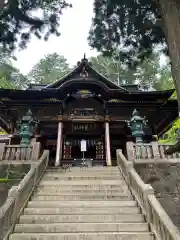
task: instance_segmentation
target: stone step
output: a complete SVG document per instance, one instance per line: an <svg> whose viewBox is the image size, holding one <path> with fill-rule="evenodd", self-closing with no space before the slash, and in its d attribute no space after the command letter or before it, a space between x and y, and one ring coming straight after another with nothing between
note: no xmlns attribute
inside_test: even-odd
<svg viewBox="0 0 180 240"><path fill-rule="evenodd" d="M46 171L45 174L54 174L69 175L69 176L73 175L77 176L76 175L84 176L87 175L85 174L94 176L99 175L107 175L114 176L112 175L118 176L122 176L121 172L119 170L109 171L104 171L94 170L96 171L89 170L85 171L87 170L76 170L78 171L70 170L57 170L55 171Z"/></svg>
<svg viewBox="0 0 180 240"><path fill-rule="evenodd" d="M68 191L69 190L62 190L58 191L58 189L56 189L52 188L54 189L49 189L49 191L43 190L45 189L40 189L35 191L35 196L55 196L82 196L80 195L85 196L120 196L118 197L125 196L132 196L130 191L127 189L126 191L108 190L76 190L72 189Z"/></svg>
<svg viewBox="0 0 180 240"><path fill-rule="evenodd" d="M92 215L88 215L82 214L84 215L22 215L20 218L19 223L22 224L28 224L35 223L33 224L46 223L64 223L62 222L71 223L77 223L77 222L81 223L102 222L110 222L108 223L115 222L122 222L126 223L128 222L135 223L140 222L140 223L144 222L144 216L141 214L126 214L117 215L119 214L112 215L106 214L102 215L96 215L90 214Z"/></svg>
<svg viewBox="0 0 180 240"><path fill-rule="evenodd" d="M81 167L71 167L67 169L66 168L67 172L69 171L69 170L73 172L97 172L95 171L102 172L119 172L119 171L118 167L93 167L89 168ZM45 171L47 172L63 172L65 169L63 169L59 167L57 168L50 168Z"/></svg>
<svg viewBox="0 0 180 240"><path fill-rule="evenodd" d="M69 200L73 201L82 200L90 200L88 201L95 200L133 200L133 198L130 194L129 196L125 195L118 196L108 195L110 196L104 195L71 195L46 195L44 192L44 195L36 195L32 197L32 200L35 201L60 201Z"/></svg>
<svg viewBox="0 0 180 240"><path fill-rule="evenodd" d="M36 191L41 191L52 192L68 191L79 191L77 190L86 191L84 190L93 191L110 191L127 192L129 190L127 186L125 185L113 186L115 185L77 185L70 185L64 186L66 185L61 185L55 186L57 185L49 186L44 186L42 185L37 187Z"/></svg>
<svg viewBox="0 0 180 240"><path fill-rule="evenodd" d="M45 175L50 176L54 175L55 176L73 177L71 176L79 177L77 176L81 177L85 176L92 177L92 176L99 177L97 176L103 177L104 175L104 177L108 176L106 177L111 177L116 176L114 177L120 176L118 177L123 178L122 174L119 172L97 172L99 171L93 172L75 172L71 171L73 172L46 172Z"/></svg>
<svg viewBox="0 0 180 240"><path fill-rule="evenodd" d="M24 214L31 215L38 215L38 214L42 215L46 215L65 214L63 215L70 214L74 214L72 215L81 214L97 214L95 215L102 214L136 214L141 212L140 208L136 206L137 207L97 207L88 207L84 208L78 207L55 207L56 206L50 207L45 207L47 208L39 207L35 207L28 207L24 209Z"/></svg>
<svg viewBox="0 0 180 240"><path fill-rule="evenodd" d="M65 170L64 169L50 170L52 171L48 170L47 171L46 169L45 174L50 173L54 173L65 174L63 175L71 173L72 174L84 174L82 173L86 174L85 173L89 174L93 173L96 174L106 173L105 174L109 173L110 174L120 174L121 176L121 171L119 169L109 170L105 169L107 170L93 170L89 168L90 169L79 169L75 170L73 168Z"/></svg>
<svg viewBox="0 0 180 240"><path fill-rule="evenodd" d="M29 201L28 203L28 207L33 208L41 208L64 207L80 207L84 208L89 207L97 207L97 212L100 207L130 207L137 206L137 205L136 201L102 201L98 200L100 201Z"/></svg>
<svg viewBox="0 0 180 240"><path fill-rule="evenodd" d="M130 193L129 189L125 188L126 189L120 188L122 189L114 189L112 190L107 188L103 189L99 188L87 188L89 189L83 188L68 188L62 187L64 188L58 187L59 188L53 187L47 187L43 188L37 188L35 192L33 193L37 194L41 194L46 195L46 193L54 195L62 195L63 193L67 193L67 192L71 195L77 195L84 192L83 196L86 193L91 192L91 195L94 195L99 193L103 195L112 195L116 192L118 194L122 196L123 195L129 195Z"/></svg>
<svg viewBox="0 0 180 240"><path fill-rule="evenodd" d="M16 233L47 233L51 232L58 233L66 233L71 232L69 233L75 232L79 233L80 232L117 232L115 231L124 232L144 232L149 231L149 228L147 223L80 223L82 224L76 223L64 223L58 224L60 223L53 223L49 224L45 223L47 224L16 224L14 231Z"/></svg>
<svg viewBox="0 0 180 240"><path fill-rule="evenodd" d="M109 232L102 233L96 232L87 232L85 233L30 233L32 234L22 233L24 234L19 233L11 234L9 238L9 240L78 240L82 239L91 240L154 240L153 234L152 233L140 232Z"/></svg>
<svg viewBox="0 0 180 240"><path fill-rule="evenodd" d="M102 175L109 176L122 176L122 174L119 170L115 171L81 171L83 170L77 171L66 171L62 170L60 171L46 171L45 174L57 174L70 176L74 175L72 176L85 176L86 174L90 176L90 175L93 176L99 176L97 175L104 176Z"/></svg>
<svg viewBox="0 0 180 240"><path fill-rule="evenodd" d="M75 181L79 180L83 181L90 180L118 180L123 179L122 176L114 175L116 176L109 176L111 175L107 176L63 176L60 174L48 174L47 176L47 174L41 179L44 180L56 180L61 181L65 180L68 181L72 181L76 180Z"/></svg>
<svg viewBox="0 0 180 240"><path fill-rule="evenodd" d="M68 176L86 176L84 175L93 176L119 176L123 177L120 171L119 170L113 171L85 171L79 170L81 171L75 171L71 170L69 171L62 170L60 171L46 171L45 174L59 174L65 176L65 175Z"/></svg>
<svg viewBox="0 0 180 240"><path fill-rule="evenodd" d="M42 180L39 185L40 186L60 186L64 185L68 186L66 185L73 186L89 186L93 185L92 186L96 185L96 186L100 185L99 186L103 185L110 186L108 185L118 186L123 184L126 185L125 181L123 180L89 180L77 181L79 180L74 181L68 180L70 181L66 180L56 181L48 181Z"/></svg>

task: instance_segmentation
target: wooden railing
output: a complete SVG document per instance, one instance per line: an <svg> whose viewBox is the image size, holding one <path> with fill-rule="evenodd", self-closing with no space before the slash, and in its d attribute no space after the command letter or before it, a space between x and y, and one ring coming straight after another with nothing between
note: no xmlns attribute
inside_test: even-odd
<svg viewBox="0 0 180 240"><path fill-rule="evenodd" d="M0 160L12 161L17 160L34 160L32 161L38 160L40 152L40 143L38 142L36 142L31 145L26 146L20 145L7 145L4 143L0 143Z"/></svg>
<svg viewBox="0 0 180 240"><path fill-rule="evenodd" d="M169 217L155 196L153 188L149 184L145 184L136 171L133 167L133 163L127 160L124 155L123 155L121 150L117 150L117 160L118 166L124 177L130 189L142 210L143 213L149 225L157 240L180 240L180 234L178 230Z"/></svg>
<svg viewBox="0 0 180 240"><path fill-rule="evenodd" d="M45 150L40 159L36 162L32 162L30 171L27 174L22 180L18 186L16 186L12 187L9 191L8 197L5 203L4 203L0 209L0 240L6 239L8 236L13 230L13 228L23 209L32 193L42 176L47 167L49 158L49 151Z"/></svg>
<svg viewBox="0 0 180 240"><path fill-rule="evenodd" d="M172 145L168 144L161 144L155 141L154 142L148 143L138 144L131 142L127 142L126 145L127 156L128 160L133 161L140 159L146 160L149 159L149 160L154 159L180 159L180 153L178 152L168 155L164 152Z"/></svg>

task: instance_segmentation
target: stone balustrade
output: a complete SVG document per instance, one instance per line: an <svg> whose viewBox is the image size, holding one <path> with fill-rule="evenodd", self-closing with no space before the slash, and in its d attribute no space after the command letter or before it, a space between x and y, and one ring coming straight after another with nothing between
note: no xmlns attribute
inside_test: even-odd
<svg viewBox="0 0 180 240"><path fill-rule="evenodd" d="M39 159L40 151L40 144L39 142L35 142L31 145L26 146L22 145L7 145L4 143L0 143L0 161L20 161L25 161L30 160L35 161Z"/></svg>
<svg viewBox="0 0 180 240"><path fill-rule="evenodd" d="M37 184L41 178L48 165L49 155L49 151L45 150L39 160L35 162L32 162L30 170L27 174L22 180L18 186L13 186L9 191L8 197L7 199L0 209L0 240L6 239L8 236L13 230L13 228L23 209Z"/></svg>
<svg viewBox="0 0 180 240"><path fill-rule="evenodd" d="M133 162L128 161L123 154L121 150L117 150L117 160L118 166L124 177L130 189L135 197L145 216L147 221L148 222L152 232L155 234L156 239L171 240L180 240L180 234L178 230L169 217L155 196L153 188L149 184L145 184L140 177L136 171L133 166Z"/></svg>
<svg viewBox="0 0 180 240"><path fill-rule="evenodd" d="M173 145L169 144L161 144L156 141L152 141L154 142L139 144L132 142L127 142L126 145L127 156L128 160L133 161L140 160L150 160L155 159L153 160L176 159L180 159L180 153L178 152L168 155L164 152L171 146Z"/></svg>

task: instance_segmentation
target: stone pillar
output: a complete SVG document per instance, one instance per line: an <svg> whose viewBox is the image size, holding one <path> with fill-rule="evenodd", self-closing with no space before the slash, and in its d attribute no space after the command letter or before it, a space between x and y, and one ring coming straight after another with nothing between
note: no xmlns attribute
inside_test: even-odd
<svg viewBox="0 0 180 240"><path fill-rule="evenodd" d="M60 161L62 154L62 132L63 124L61 120L58 124L58 129L57 140L56 153L56 157L55 166L59 166L60 165Z"/></svg>
<svg viewBox="0 0 180 240"><path fill-rule="evenodd" d="M105 122L105 142L106 156L106 160L107 166L111 166L112 165L111 160L111 155L110 140L110 135L109 126L109 122Z"/></svg>

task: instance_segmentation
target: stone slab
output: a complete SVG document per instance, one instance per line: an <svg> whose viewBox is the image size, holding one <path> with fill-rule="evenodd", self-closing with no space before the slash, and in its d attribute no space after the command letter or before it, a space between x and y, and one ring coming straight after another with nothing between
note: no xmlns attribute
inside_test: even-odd
<svg viewBox="0 0 180 240"><path fill-rule="evenodd" d="M97 208L106 207L128 207L137 206L137 205L136 201L29 201L28 203L28 207L46 208L51 207L49 208L56 207L80 207L84 208L89 207L99 207Z"/></svg>
<svg viewBox="0 0 180 240"><path fill-rule="evenodd" d="M60 223L62 224L54 223L49 224L45 223L47 224L16 224L14 231L14 232L19 233L53 233L51 232L57 233L80 232L117 232L115 231L124 232L145 232L149 230L148 225L147 223L80 223L82 224L76 223Z"/></svg>
<svg viewBox="0 0 180 240"><path fill-rule="evenodd" d="M69 180L73 181L82 180L80 181L85 180L85 181L88 180L118 180L123 179L122 176L115 175L114 177L114 175L100 176L101 175L93 176L64 176L57 174L48 174L47 176L47 174L41 179L44 180L53 180L62 181L64 180L71 181Z"/></svg>
<svg viewBox="0 0 180 240"><path fill-rule="evenodd" d="M60 214L97 214L95 215L102 214L131 214L140 213L140 208L138 207L103 207L99 208L95 207L88 207L84 208L78 207L59 207L57 208L53 206L53 207L44 208L40 207L30 208L25 208L24 210L24 214L35 215L39 214L43 215L43 214L47 215Z"/></svg>
<svg viewBox="0 0 180 240"><path fill-rule="evenodd" d="M58 191L58 189L47 191L49 192L40 189L35 192L34 196L73 196L79 196L83 195L88 196L122 196L132 196L129 190L128 189L125 191L107 190L73 190L75 189L68 190L64 190Z"/></svg>
<svg viewBox="0 0 180 240"><path fill-rule="evenodd" d="M19 223L22 224L32 223L36 224L41 223L57 223L68 222L73 223L77 222L81 223L100 222L110 222L108 223L115 222L122 222L126 223L129 222L131 223L144 222L144 216L141 214L116 214L112 215L108 214L92 215L94 214L87 215L83 214L83 215L78 214L80 215L21 215Z"/></svg>
<svg viewBox="0 0 180 240"><path fill-rule="evenodd" d="M79 186L96 185L112 185L116 186L116 185L118 186L124 184L124 185L126 184L124 180L105 180L101 179L103 180L82 180L84 181L78 180L73 180L75 181L67 180L62 180L56 181L58 180L53 181L51 180L47 181L43 180L40 182L39 186L52 186L56 185L54 186L70 185L77 186L75 185Z"/></svg>
<svg viewBox="0 0 180 240"><path fill-rule="evenodd" d="M85 201L101 200L99 201L106 200L104 201L109 200L107 201L114 200L124 200L122 201L129 200L133 200L133 198L130 194L129 196L125 195L118 196L108 195L110 196L104 195L95 195L91 194L93 195L34 195L36 196L32 197L32 201L63 201L67 200L68 201L76 201L87 200Z"/></svg>
<svg viewBox="0 0 180 240"><path fill-rule="evenodd" d="M34 233L28 234L24 233L20 234L16 233L15 234L11 234L9 240L56 240L103 240L154 240L153 234L149 233L134 232L134 233L121 232L105 233L101 233L97 232L97 233L52 233L45 234L47 233Z"/></svg>
<svg viewBox="0 0 180 240"><path fill-rule="evenodd" d="M97 172L95 171L102 172L119 172L119 171L118 167L93 167L89 168L85 167L69 167L71 168L67 168L66 171L69 172L67 171L76 172L95 172L93 171ZM61 168L57 167L59 168L51 168L47 169L46 173L47 172L62 172L66 170Z"/></svg>
<svg viewBox="0 0 180 240"><path fill-rule="evenodd" d="M64 190L68 191L75 190L91 190L96 190L113 191L127 191L128 189L129 188L125 185L93 185L63 185L45 186L42 185L37 187L37 190L42 190L48 192L46 193L50 192L54 191L54 190L59 192Z"/></svg>
<svg viewBox="0 0 180 240"><path fill-rule="evenodd" d="M154 240L153 234L151 233L144 233L136 232L132 233L122 232L104 233L100 233L99 232L95 233L48 233L32 233L30 234L24 233L17 234L19 233L11 234L9 240L56 240L103 240Z"/></svg>

